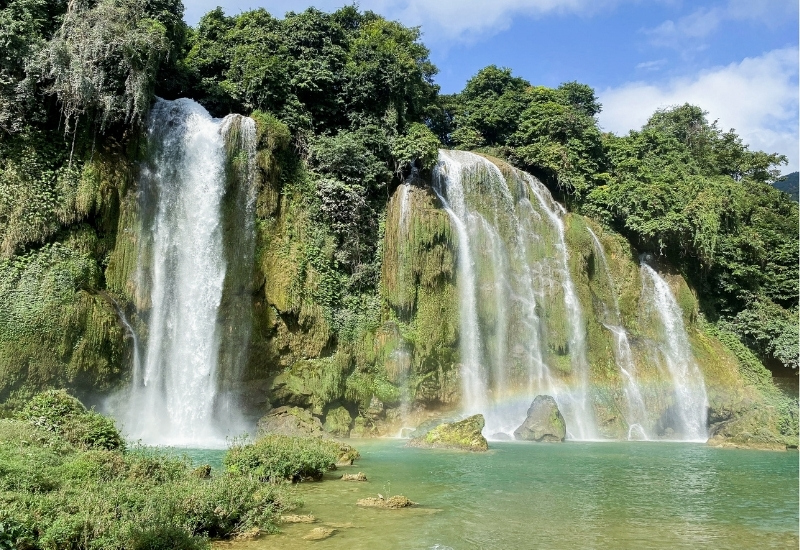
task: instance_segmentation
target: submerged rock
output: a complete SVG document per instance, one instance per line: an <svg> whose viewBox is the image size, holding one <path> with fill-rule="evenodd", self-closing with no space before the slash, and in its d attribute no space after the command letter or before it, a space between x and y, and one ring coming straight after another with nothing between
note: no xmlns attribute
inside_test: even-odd
<svg viewBox="0 0 800 550"><path fill-rule="evenodd" d="M316 516L309 514L307 515L281 515L281 522L286 523L312 523L316 522Z"/></svg>
<svg viewBox="0 0 800 550"><path fill-rule="evenodd" d="M449 448L480 452L488 450L488 442L481 433L485 423L483 415L478 414L458 422L441 424L432 429L422 436L414 438L409 441L408 446L427 448Z"/></svg>
<svg viewBox="0 0 800 550"><path fill-rule="evenodd" d="M381 494L377 497L374 497L358 500L356 505L364 507L374 507L392 509L398 509L412 506L418 504L410 500L406 497L402 495L396 495L385 499Z"/></svg>
<svg viewBox="0 0 800 550"><path fill-rule="evenodd" d="M366 476L363 472L359 472L355 474L346 474L346 473L342 475L341 480L346 481L368 481Z"/></svg>
<svg viewBox="0 0 800 550"><path fill-rule="evenodd" d="M566 434L566 426L565 421L553 397L546 395L540 395L535 398L527 412L527 416L523 424L514 431L515 438L519 440L542 442L559 442L564 441Z"/></svg>
<svg viewBox="0 0 800 550"><path fill-rule="evenodd" d="M335 534L337 530L333 528L322 527L318 527L311 530L308 534L303 537L304 540L322 540L326 539Z"/></svg>

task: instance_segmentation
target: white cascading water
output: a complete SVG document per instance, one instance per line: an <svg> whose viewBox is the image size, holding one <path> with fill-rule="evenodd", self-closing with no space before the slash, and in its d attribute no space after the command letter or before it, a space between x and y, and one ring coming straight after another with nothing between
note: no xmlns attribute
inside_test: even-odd
<svg viewBox="0 0 800 550"><path fill-rule="evenodd" d="M648 431L648 418L646 406L638 383L637 370L627 332L622 323L618 300L618 295L602 244L592 229L587 227L588 231L592 238L596 254L600 261L609 289L612 305L611 309L605 304L603 324L611 333L614 340L614 353L615 361L621 373L624 384L623 391L626 403L626 421L628 425L627 440L649 440Z"/></svg>
<svg viewBox="0 0 800 550"><path fill-rule="evenodd" d="M660 350L663 361L671 378L674 396L672 407L676 421L676 431L680 440L705 442L708 438L707 425L708 398L702 374L693 357L682 317L682 312L667 282L650 266L642 260L641 271L643 292L642 299L655 311L660 322L661 334Z"/></svg>
<svg viewBox="0 0 800 550"><path fill-rule="evenodd" d="M485 413L488 404L487 400L488 384L483 372L480 328L478 322L477 296L475 291L476 279L468 229L469 220L462 186L451 183L451 179L457 179L462 167L454 160L448 165L445 160L445 170L437 170L434 175L436 191L455 228L458 239L458 262L457 269L459 281L460 350L461 359L462 397L465 414ZM448 153L440 152L440 166L442 157ZM441 193L444 189L447 199Z"/></svg>
<svg viewBox="0 0 800 550"><path fill-rule="evenodd" d="M149 159L143 164L139 183L144 224L143 231L144 246L140 250L138 280L146 311L141 312L147 321L148 329L142 363L133 367L132 391L124 424L129 435L146 443L202 447L223 446L227 434L235 435L242 424L229 417L223 423L218 416L219 362L222 333L218 315L225 285L227 266L223 237L223 201L226 191L228 160L227 140L232 129L236 129L235 141L254 142L243 149L247 155L255 152L253 120L231 114L223 120L213 119L201 105L188 98L172 101L158 100L150 113L148 128Z"/></svg>
<svg viewBox="0 0 800 550"><path fill-rule="evenodd" d="M523 422L528 408L535 395L548 394L555 398L567 421L570 439L593 439L597 438L593 412L589 404L588 365L585 346L585 330L581 310L568 268L561 209L538 180L522 172L513 174L514 190L495 164L480 156L462 151L440 151L439 161L434 170L434 188L450 217L458 239L457 267L460 314L460 344L463 412L467 414L483 413L486 420L485 433L490 437L501 434L509 435ZM542 357L542 325L536 308L549 308L546 299L557 286L563 299L559 307L564 309L568 327L569 351L573 374L571 383L565 383L554 377ZM544 255L533 251L536 246L547 248L549 253Z"/></svg>

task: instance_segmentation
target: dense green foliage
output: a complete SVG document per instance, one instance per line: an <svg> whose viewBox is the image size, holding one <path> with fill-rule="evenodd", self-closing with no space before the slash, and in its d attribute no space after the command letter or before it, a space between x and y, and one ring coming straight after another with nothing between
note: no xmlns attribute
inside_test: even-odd
<svg viewBox="0 0 800 550"><path fill-rule="evenodd" d="M298 481L305 479L319 479L327 471L335 469L340 452L340 444L332 440L306 437L296 437L272 434L264 436L253 442L235 443L229 450L224 460L225 470L232 474L249 477L262 482L279 483L287 480Z"/></svg>
<svg viewBox="0 0 800 550"><path fill-rule="evenodd" d="M84 408L77 400L62 392L47 392L33 398L20 413L20 420L0 420L0 548L50 549L55 548L110 549L207 549L209 538L224 538L255 530L273 531L282 510L290 509L294 502L284 487L262 484L257 479L232 473L199 474L187 459L156 450L136 447L126 449L112 421Z"/></svg>

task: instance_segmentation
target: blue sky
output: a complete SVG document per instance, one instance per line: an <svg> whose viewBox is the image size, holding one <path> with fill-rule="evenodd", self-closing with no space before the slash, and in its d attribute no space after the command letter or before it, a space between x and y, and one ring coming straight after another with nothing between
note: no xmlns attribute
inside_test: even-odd
<svg viewBox="0 0 800 550"><path fill-rule="evenodd" d="M532 83L553 86L573 79L593 86L605 108L599 117L602 128L621 134L640 127L656 108L688 102L704 107L723 129L735 128L751 148L786 154L790 160L783 172L798 170L798 4L796 0L497 0L490 3L483 0L361 0L360 7L423 29L423 42L431 49L431 58L440 70L436 80L444 93L458 92L479 69L490 64L508 67ZM262 6L276 16L313 6L329 12L347 2L330 0L295 2L284 0L185 0L187 23L195 25L203 13L219 5L229 14Z"/></svg>

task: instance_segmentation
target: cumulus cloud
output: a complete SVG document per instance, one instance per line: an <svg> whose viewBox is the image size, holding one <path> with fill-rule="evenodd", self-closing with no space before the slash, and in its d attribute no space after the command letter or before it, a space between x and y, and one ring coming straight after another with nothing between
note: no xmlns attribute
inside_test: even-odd
<svg viewBox="0 0 800 550"><path fill-rule="evenodd" d="M798 55L798 47L792 47L770 51L758 57L746 58L740 62L703 71L693 76L676 78L662 82L632 82L602 91L598 94L603 106L599 124L606 130L621 134L641 127L656 109L687 103L697 105L708 111L710 120L717 120L720 127L725 130L733 128L753 150L783 153L789 158L789 164L783 171L798 170Z"/></svg>
<svg viewBox="0 0 800 550"><path fill-rule="evenodd" d="M470 41L505 30L517 16L542 16L550 14L569 14L590 15L626 0L494 0L490 3L483 0L362 0L358 3L361 10L371 10L411 26L424 26L426 41L451 40ZM245 2L230 0L197 0L186 3L186 21L194 26L203 14L219 5L230 14L262 6L274 15L281 17L288 11L302 11L308 4L284 0L252 0ZM322 11L330 11L347 4L347 0L318 0L312 4Z"/></svg>

